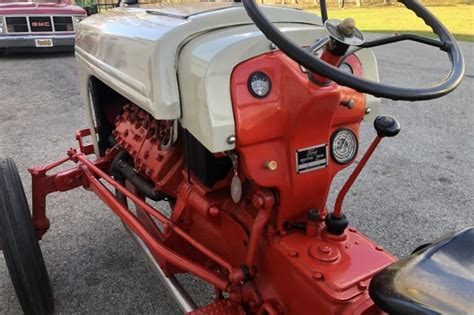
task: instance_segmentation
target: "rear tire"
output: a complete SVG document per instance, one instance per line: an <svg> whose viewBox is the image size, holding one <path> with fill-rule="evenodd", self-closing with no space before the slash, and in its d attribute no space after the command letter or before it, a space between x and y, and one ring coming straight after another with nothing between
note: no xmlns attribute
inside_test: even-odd
<svg viewBox="0 0 474 315"><path fill-rule="evenodd" d="M0 241L8 270L19 301L25 314L50 314L54 309L54 301L48 275L40 247L34 229L29 208L18 171L12 159L0 159Z"/></svg>

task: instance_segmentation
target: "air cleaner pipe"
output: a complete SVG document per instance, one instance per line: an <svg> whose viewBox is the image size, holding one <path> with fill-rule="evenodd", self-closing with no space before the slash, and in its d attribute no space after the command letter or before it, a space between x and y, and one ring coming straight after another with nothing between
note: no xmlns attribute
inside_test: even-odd
<svg viewBox="0 0 474 315"><path fill-rule="evenodd" d="M140 175L133 166L126 162L126 157L129 153L123 150L119 152L112 162L111 167L111 173L118 173L122 175L131 183L137 188L147 197L155 201L160 201L167 197L166 195L160 192L155 188L153 184L149 182Z"/></svg>

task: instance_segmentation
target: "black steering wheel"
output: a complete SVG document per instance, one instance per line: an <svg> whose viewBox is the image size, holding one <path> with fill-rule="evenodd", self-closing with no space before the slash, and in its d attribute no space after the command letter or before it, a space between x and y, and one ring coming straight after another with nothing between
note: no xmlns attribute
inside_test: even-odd
<svg viewBox="0 0 474 315"><path fill-rule="evenodd" d="M394 100L405 100L412 101L427 100L441 97L451 92L461 83L464 73L464 60L460 49L453 36L439 20L417 0L398 0L407 8L412 11L428 25L439 38L438 40L411 34L396 35L382 38L360 44L359 48L368 48L406 40L410 40L439 48L447 53L451 62L451 69L449 75L443 80L429 87L409 88L386 85L349 74L315 56L310 50L302 48L291 40L275 27L265 16L254 0L243 0L243 5L249 16L266 37L276 45L279 49L296 62L307 69L321 76L332 80L341 85L349 87L361 92Z"/></svg>

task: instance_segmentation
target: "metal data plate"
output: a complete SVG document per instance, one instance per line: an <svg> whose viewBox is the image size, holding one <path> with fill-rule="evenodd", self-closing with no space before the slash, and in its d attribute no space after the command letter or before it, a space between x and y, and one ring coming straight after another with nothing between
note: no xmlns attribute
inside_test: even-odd
<svg viewBox="0 0 474 315"><path fill-rule="evenodd" d="M328 165L328 148L327 144L323 144L300 149L296 151L296 173L303 173L323 168Z"/></svg>

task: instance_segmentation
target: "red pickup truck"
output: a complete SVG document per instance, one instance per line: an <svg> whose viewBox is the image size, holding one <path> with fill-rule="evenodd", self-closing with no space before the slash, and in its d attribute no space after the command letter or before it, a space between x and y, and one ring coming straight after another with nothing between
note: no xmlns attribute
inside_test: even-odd
<svg viewBox="0 0 474 315"><path fill-rule="evenodd" d="M34 0L34 2L27 0L0 0L0 53L8 51L18 51L35 49L48 50L73 50L75 39L75 28L76 24L86 17L86 11L80 7L73 5L70 1L56 0Z"/></svg>

